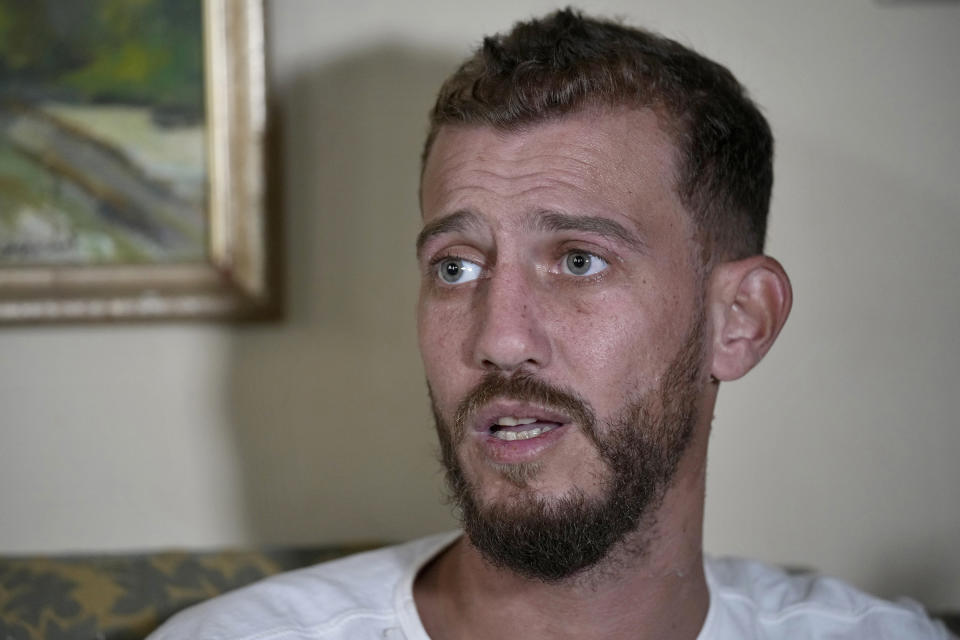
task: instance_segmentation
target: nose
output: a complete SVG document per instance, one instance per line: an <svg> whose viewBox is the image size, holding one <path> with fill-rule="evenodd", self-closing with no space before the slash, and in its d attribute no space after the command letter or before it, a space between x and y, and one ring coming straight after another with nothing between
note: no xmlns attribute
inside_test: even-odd
<svg viewBox="0 0 960 640"><path fill-rule="evenodd" d="M477 322L471 347L473 361L477 366L489 371L500 371L508 374L521 369L542 369L550 363L552 346L546 327L542 306L538 302L538 294L534 273L526 273L523 267L502 265L492 276L485 280L476 299L476 314Z"/></svg>

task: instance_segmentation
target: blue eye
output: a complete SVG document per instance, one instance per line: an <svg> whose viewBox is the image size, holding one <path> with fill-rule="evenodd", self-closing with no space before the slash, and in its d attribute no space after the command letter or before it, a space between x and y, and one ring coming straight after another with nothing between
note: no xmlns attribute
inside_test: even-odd
<svg viewBox="0 0 960 640"><path fill-rule="evenodd" d="M562 265L562 271L568 274L578 276L586 276L593 275L602 271L608 266L607 262L601 258L587 252L575 251L567 254L564 259Z"/></svg>
<svg viewBox="0 0 960 640"><path fill-rule="evenodd" d="M437 263L437 272L439 277L445 282L449 284L460 284L475 280L479 277L481 270L480 266L472 262L466 260L454 258L446 258Z"/></svg>

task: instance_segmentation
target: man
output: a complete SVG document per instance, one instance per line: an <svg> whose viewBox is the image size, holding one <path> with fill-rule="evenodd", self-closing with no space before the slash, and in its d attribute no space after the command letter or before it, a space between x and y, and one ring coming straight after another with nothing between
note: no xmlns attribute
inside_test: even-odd
<svg viewBox="0 0 960 640"><path fill-rule="evenodd" d="M516 26L509 34L488 39L443 86L434 109L423 157L421 192L423 227L416 244L420 268L419 337L446 473L466 532L433 537L273 578L180 615L157 634L157 638L673 638L947 638L947 633L914 605L882 602L834 580L798 577L752 562L704 560L701 544L707 441L719 383L745 375L770 349L789 313L793 294L782 266L762 252L772 179L772 137L767 123L729 71L670 40L567 10Z"/></svg>

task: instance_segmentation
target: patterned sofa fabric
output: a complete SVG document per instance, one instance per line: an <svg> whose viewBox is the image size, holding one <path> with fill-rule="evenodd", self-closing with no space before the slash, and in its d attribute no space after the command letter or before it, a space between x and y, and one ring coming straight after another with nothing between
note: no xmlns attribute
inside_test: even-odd
<svg viewBox="0 0 960 640"><path fill-rule="evenodd" d="M373 544L304 549L264 551L228 551L212 553L175 552L146 554L63 556L0 557L0 640L132 640L142 638L177 611L203 600L279 572L314 564L378 546Z"/></svg>

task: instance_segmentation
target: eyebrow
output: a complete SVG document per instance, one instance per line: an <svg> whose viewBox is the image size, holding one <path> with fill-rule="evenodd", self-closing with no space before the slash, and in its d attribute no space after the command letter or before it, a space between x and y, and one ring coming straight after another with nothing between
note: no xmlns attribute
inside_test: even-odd
<svg viewBox="0 0 960 640"><path fill-rule="evenodd" d="M605 217L573 215L554 211L540 211L534 217L531 227L538 230L547 232L578 231L595 234L616 239L637 251L646 251L647 245L639 236L614 220ZM471 211L460 210L426 224L416 238L416 255L420 256L424 245L433 237L447 233L462 231L480 224L478 216Z"/></svg>
<svg viewBox="0 0 960 640"><path fill-rule="evenodd" d="M619 223L606 217L573 215L552 211L542 211L535 218L533 225L537 230L554 232L563 231L579 231L613 238L620 241L636 251L646 251L647 245L638 235Z"/></svg>
<svg viewBox="0 0 960 640"><path fill-rule="evenodd" d="M479 220L475 213L465 210L460 210L445 216L426 224L419 233L416 240L416 255L420 256L424 245L432 237L446 233L461 231L479 225Z"/></svg>

